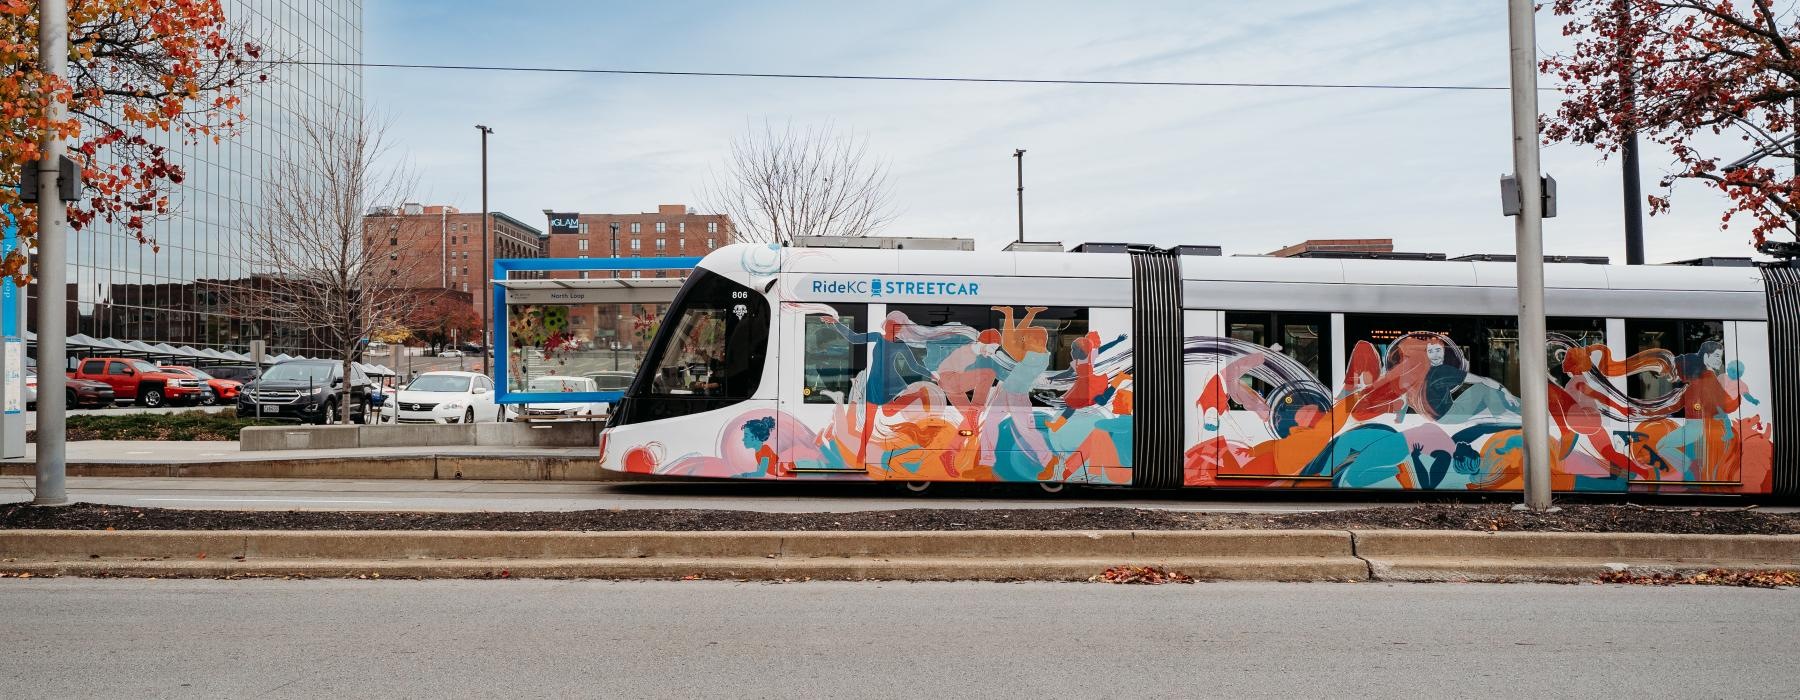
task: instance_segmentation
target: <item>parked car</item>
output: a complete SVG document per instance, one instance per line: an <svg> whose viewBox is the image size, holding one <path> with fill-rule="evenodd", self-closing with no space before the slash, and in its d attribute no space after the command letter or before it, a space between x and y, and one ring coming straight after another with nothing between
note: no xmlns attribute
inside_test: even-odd
<svg viewBox="0 0 1800 700"><path fill-rule="evenodd" d="M626 371L599 371L585 374L585 377L594 380L599 391L624 391L628 389L635 377L635 373Z"/></svg>
<svg viewBox="0 0 1800 700"><path fill-rule="evenodd" d="M72 378L66 378L66 407L71 408L99 408L111 406L115 399L115 393L111 386L106 383ZM37 398L38 376L34 368L26 373L24 395L28 410L36 410Z"/></svg>
<svg viewBox="0 0 1800 700"><path fill-rule="evenodd" d="M67 373L72 378L106 383L113 388L116 399L135 402L151 408L169 405L193 404L200 402L207 392L202 381L191 377L165 372L152 363L140 359L100 357L83 359L76 369Z"/></svg>
<svg viewBox="0 0 1800 700"><path fill-rule="evenodd" d="M212 392L211 396L202 398L202 403L206 405L214 405L224 402L235 402L240 391L242 383L235 380L218 378L205 371L193 367L176 365L160 365L161 369L166 372L192 377L203 382Z"/></svg>
<svg viewBox="0 0 1800 700"><path fill-rule="evenodd" d="M444 349L437 353L436 357L445 358L459 358L464 356L463 351L456 349Z"/></svg>
<svg viewBox="0 0 1800 700"><path fill-rule="evenodd" d="M415 423L455 424L482 421L503 421L506 415L506 408L495 403L492 380L479 373L455 371L435 371L422 374L396 393L394 398L396 423Z"/></svg>
<svg viewBox="0 0 1800 700"><path fill-rule="evenodd" d="M523 416L528 419L538 420L553 419L589 419L605 415L609 408L605 402L571 401L567 402L533 402L523 406ZM534 393L583 393L600 391L594 379L588 377L560 376L553 375L535 378L528 382L527 391Z"/></svg>
<svg viewBox="0 0 1800 700"><path fill-rule="evenodd" d="M341 412L347 410L353 422L366 423L372 415L371 399L372 381L360 368L353 367L347 383L343 375L341 362L333 360L291 360L271 366L256 380L243 386L237 401L238 415L245 417L260 417L325 424L338 422Z"/></svg>
<svg viewBox="0 0 1800 700"><path fill-rule="evenodd" d="M239 382L240 384L246 384L256 379L260 372L258 368L247 366L219 366L206 368L208 374L219 379L227 379Z"/></svg>

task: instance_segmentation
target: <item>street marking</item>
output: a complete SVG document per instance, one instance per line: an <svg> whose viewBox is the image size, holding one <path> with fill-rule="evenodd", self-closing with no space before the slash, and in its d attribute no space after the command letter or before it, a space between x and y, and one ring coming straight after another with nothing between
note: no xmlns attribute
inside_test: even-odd
<svg viewBox="0 0 1800 700"><path fill-rule="evenodd" d="M310 499L261 498L241 499L209 498L149 498L139 497L134 499L149 502L247 502L302 503L352 503L375 504L392 504L394 501L378 500L344 500Z"/></svg>

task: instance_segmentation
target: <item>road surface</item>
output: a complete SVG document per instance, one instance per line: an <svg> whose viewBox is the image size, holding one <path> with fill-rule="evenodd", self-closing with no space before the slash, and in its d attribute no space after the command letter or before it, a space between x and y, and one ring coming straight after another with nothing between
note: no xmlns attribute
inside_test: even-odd
<svg viewBox="0 0 1800 700"><path fill-rule="evenodd" d="M675 482L639 483L515 481L70 477L66 483L73 501L170 508L260 510L559 511L610 508L701 508L780 512L838 512L908 508L1043 508L1107 506L1219 512L1304 512L1380 505L1367 494L1221 493L1189 492L1162 493L1120 490L1070 490L1054 497L1026 487L949 486L927 496L912 496L893 486L878 484L814 484L731 482ZM34 480L26 476L0 477L0 503L31 501Z"/></svg>
<svg viewBox="0 0 1800 700"><path fill-rule="evenodd" d="M1132 588L1102 584L606 582L588 581L201 581L0 579L0 619L7 620L7 653L0 655L0 695L8 698L115 697L1386 697L1774 697L1793 695L1800 591L1689 587L1406 584L1212 584Z"/></svg>

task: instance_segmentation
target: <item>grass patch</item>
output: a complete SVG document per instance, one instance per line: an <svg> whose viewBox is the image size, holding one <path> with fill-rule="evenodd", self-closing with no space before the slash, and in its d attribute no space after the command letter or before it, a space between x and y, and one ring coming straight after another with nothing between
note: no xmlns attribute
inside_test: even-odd
<svg viewBox="0 0 1800 700"><path fill-rule="evenodd" d="M237 417L233 409L215 413L196 410L164 414L79 415L66 417L67 439L71 441L94 440L220 441L234 441L239 439L239 432L243 427L281 425L277 421L262 419L244 419ZM35 430L27 435L27 441L35 441Z"/></svg>

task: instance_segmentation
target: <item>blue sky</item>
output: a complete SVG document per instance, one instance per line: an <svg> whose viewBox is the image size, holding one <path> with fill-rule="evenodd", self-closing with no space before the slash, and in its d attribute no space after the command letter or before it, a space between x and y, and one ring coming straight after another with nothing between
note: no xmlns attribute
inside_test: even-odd
<svg viewBox="0 0 1800 700"><path fill-rule="evenodd" d="M1013 148L1026 148L1026 235L1038 240L1219 244L1229 253L1261 253L1311 237L1392 237L1401 249L1450 253L1511 252L1513 227L1499 212L1497 177L1511 169L1507 93L1168 87L1037 86L367 70L367 102L422 177L418 200L479 209L478 122L490 125L490 206L541 227L543 211L648 211L667 203L695 204L734 136L764 122L831 125L867 137L870 153L887 162L899 215L886 234L973 236L981 249L996 248L1016 233ZM666 70L886 74L1095 79L1506 85L1505 3L1462 0L1330 0L1142 2L512 2L372 0L365 7L365 61ZM1544 150L1544 168L1559 180L1561 215L1546 225L1546 252L1622 256L1619 170L1593 149L1555 145ZM1653 262L1708 255L1749 255L1746 231L1718 231L1719 199L1696 184L1677 187L1674 213L1647 219L1648 258ZM1646 191L1669 161L1665 153L1645 152ZM1562 41L1549 17L1539 17L1541 49L1552 50Z"/></svg>

